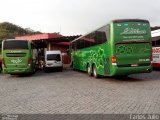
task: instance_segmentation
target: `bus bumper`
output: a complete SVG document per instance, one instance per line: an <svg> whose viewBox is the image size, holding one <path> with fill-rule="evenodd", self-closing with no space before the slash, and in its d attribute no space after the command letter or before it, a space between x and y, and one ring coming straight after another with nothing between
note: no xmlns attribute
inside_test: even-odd
<svg viewBox="0 0 160 120"><path fill-rule="evenodd" d="M11 68L13 69L9 68L3 68L3 73L6 74L20 74L31 73L31 71L32 73L31 68L21 68L15 69Z"/></svg>
<svg viewBox="0 0 160 120"><path fill-rule="evenodd" d="M152 72L152 66L151 65L149 66L132 67L116 67L118 66L113 67L113 71L111 76L123 75L127 75L141 73L148 73Z"/></svg>

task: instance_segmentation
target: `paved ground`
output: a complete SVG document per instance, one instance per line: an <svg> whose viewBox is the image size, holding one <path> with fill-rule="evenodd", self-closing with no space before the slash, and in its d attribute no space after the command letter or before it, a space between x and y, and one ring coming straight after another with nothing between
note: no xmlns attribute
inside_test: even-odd
<svg viewBox="0 0 160 120"><path fill-rule="evenodd" d="M57 72L45 73L42 71L38 71L35 75L26 77L24 76L22 77L7 75L0 74L0 113L5 113L9 114L12 113L16 114L23 113L33 113L31 114L40 113L48 114L51 113L78 113L76 114L83 113L87 114L100 113L134 113L160 113L160 71L155 71L149 74L145 74L131 75L127 78L124 79L120 78L106 78L96 79L92 77L89 77L86 73L69 70L65 70L62 72Z"/></svg>

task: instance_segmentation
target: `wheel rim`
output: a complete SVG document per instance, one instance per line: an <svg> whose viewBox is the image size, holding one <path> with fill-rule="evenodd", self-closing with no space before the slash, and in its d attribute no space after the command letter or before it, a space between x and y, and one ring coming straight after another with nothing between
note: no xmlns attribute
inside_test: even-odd
<svg viewBox="0 0 160 120"><path fill-rule="evenodd" d="M94 66L93 73L95 78L96 77L97 77L96 67Z"/></svg>
<svg viewBox="0 0 160 120"><path fill-rule="evenodd" d="M89 65L88 64L87 71L89 75L91 74L91 70Z"/></svg>

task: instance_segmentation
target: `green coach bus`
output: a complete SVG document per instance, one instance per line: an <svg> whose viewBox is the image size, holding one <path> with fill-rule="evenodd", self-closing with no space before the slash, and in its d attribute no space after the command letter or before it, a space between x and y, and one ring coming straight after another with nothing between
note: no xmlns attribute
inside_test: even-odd
<svg viewBox="0 0 160 120"><path fill-rule="evenodd" d="M30 41L25 40L7 39L2 41L2 67L3 73L12 74L17 74L34 73L36 70L36 66L38 58L38 53L36 47L37 46Z"/></svg>
<svg viewBox="0 0 160 120"><path fill-rule="evenodd" d="M73 69L75 69L85 71L91 76L92 74L94 77L103 76L116 76L123 75L123 76L131 74L142 73L148 73L152 71L152 67L151 62L152 57L151 53L152 51L151 34L149 21L140 19L122 19L118 20L114 20L112 21L108 24L98 29L78 38L72 41L70 46L72 51L71 56Z"/></svg>

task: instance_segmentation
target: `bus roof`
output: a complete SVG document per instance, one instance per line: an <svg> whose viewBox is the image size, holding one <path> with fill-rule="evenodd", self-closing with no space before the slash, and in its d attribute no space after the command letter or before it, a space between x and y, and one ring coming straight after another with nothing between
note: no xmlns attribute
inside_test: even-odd
<svg viewBox="0 0 160 120"><path fill-rule="evenodd" d="M149 21L148 20L140 19L116 19L111 21L107 24L111 23L111 22L115 23L126 22L144 22L149 23ZM106 24L90 32L88 32L88 33L81 36L77 38L70 42L72 43L85 36L92 32L94 32L94 31L103 27L106 25L108 25Z"/></svg>
<svg viewBox="0 0 160 120"><path fill-rule="evenodd" d="M127 22L144 22L149 23L149 21L148 20L140 19L117 19L113 20L110 22L108 24L113 22L114 23ZM88 33L81 36L77 38L70 42L72 43L85 36L92 32L94 32L96 30L100 29L101 28L106 25L108 25L106 24L102 26L97 28L98 29L93 30L93 31L89 32Z"/></svg>
<svg viewBox="0 0 160 120"><path fill-rule="evenodd" d="M134 22L144 22L149 23L149 21L148 20L140 19L116 19L118 20L113 20L114 23L127 22L131 22L129 21Z"/></svg>

